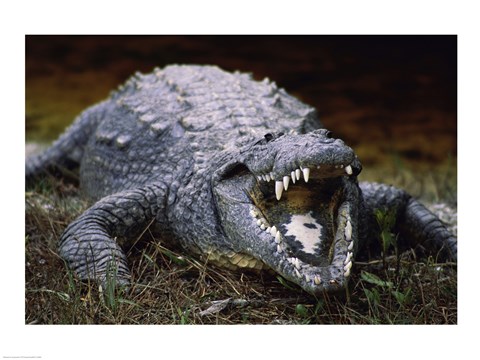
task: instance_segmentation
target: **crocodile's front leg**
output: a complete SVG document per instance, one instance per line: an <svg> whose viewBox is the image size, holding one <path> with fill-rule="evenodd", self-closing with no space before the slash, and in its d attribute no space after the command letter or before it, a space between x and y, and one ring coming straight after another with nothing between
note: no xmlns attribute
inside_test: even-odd
<svg viewBox="0 0 480 360"><path fill-rule="evenodd" d="M363 195L365 206L365 214L366 220L370 229L379 229L378 225L375 218L375 210L380 210L385 212L394 211L396 217L393 231L399 234L399 239L404 242L398 245L414 248L420 246L433 256L443 261L448 260L456 261L457 255L457 239L450 232L442 221L428 210L427 208L403 190L383 184L362 182L360 185ZM379 235L371 232L365 235L370 242L374 237Z"/></svg>
<svg viewBox="0 0 480 360"><path fill-rule="evenodd" d="M87 210L66 228L60 239L59 254L64 258L71 269L82 279L92 279L104 284L110 271L114 273L117 285L128 284L130 276L125 254L115 240L116 236L133 235L141 233L153 220L164 222L164 210L166 187L162 184L151 184L137 189L127 190L104 197Z"/></svg>

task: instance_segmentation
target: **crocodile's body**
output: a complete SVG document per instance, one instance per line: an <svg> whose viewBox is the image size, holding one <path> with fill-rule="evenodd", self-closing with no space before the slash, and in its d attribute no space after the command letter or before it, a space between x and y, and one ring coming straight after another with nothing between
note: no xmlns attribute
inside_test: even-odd
<svg viewBox="0 0 480 360"><path fill-rule="evenodd" d="M80 185L86 195L96 202L66 229L60 240L60 254L81 278L93 278L104 281L108 269L114 269L119 283L129 283L129 272L125 255L115 240L118 237L133 238L150 225L153 231L177 242L188 252L224 266L259 269L270 268L312 293L339 289L346 284L355 258L368 241L375 237L376 226L373 214L375 209L394 210L398 219L396 229L409 241L420 243L442 258L456 259L456 240L439 220L402 190L379 184L358 184L356 177L362 168L353 151L340 140L332 139L317 119L315 110L292 97L269 81L255 82L247 75L226 73L215 67L199 66L170 66L148 75L136 75L103 102L83 112L59 140L44 153L26 161L26 178L29 183L43 173L80 167Z"/></svg>

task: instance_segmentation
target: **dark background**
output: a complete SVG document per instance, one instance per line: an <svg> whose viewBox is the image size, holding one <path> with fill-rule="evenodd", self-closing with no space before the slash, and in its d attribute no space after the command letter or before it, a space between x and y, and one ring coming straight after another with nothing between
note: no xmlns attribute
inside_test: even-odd
<svg viewBox="0 0 480 360"><path fill-rule="evenodd" d="M410 166L436 166L457 157L457 36L180 36L36 36L26 36L26 140L52 141L82 109L107 97L110 92L136 71L149 72L156 66L161 67L173 63L215 64L227 70L238 70L252 73L256 79L270 78L293 95L317 108L324 125L354 148L365 166L374 165L388 166L400 160Z"/></svg>

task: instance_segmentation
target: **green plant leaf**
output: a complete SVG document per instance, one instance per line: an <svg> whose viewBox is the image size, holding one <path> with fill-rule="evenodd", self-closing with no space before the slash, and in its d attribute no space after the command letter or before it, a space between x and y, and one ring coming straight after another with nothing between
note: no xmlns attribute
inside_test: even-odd
<svg viewBox="0 0 480 360"><path fill-rule="evenodd" d="M376 275L362 270L361 275L361 279L368 283L376 285L381 287L385 287L389 288L393 287L393 283L392 282L383 280Z"/></svg>
<svg viewBox="0 0 480 360"><path fill-rule="evenodd" d="M297 304L295 310L296 314L303 318L309 317L308 316L308 309L304 306L306 305L301 304Z"/></svg>

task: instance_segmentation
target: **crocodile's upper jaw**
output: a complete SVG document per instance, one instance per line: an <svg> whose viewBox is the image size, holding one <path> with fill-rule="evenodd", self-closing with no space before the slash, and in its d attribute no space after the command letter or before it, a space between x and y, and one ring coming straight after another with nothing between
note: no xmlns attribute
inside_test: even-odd
<svg viewBox="0 0 480 360"><path fill-rule="evenodd" d="M246 168L218 183L215 188L217 203L223 227L235 250L248 258L255 257L287 279L293 281L309 292L314 294L343 288L350 274L356 248L358 211L356 200L359 196L355 178L350 164L319 164L313 167L301 169L290 174L290 181L285 177L277 181L269 179L269 175L253 175ZM258 264L251 261L239 261L239 256L231 257L237 265L258 268Z"/></svg>

